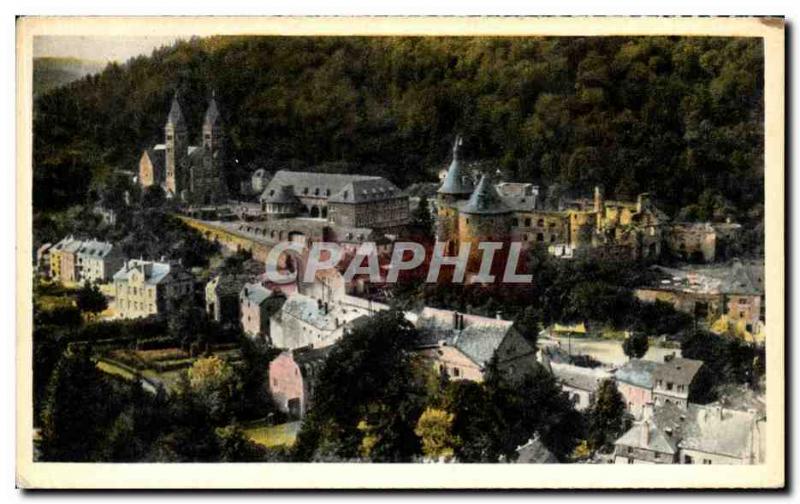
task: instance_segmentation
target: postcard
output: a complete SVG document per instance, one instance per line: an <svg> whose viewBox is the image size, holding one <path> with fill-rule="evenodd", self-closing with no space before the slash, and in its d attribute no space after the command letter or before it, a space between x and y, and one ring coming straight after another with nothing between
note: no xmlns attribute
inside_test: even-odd
<svg viewBox="0 0 800 504"><path fill-rule="evenodd" d="M785 485L784 240L784 22L782 18L601 17L497 18L20 17L17 23L17 485L23 488L492 489L781 488Z"/></svg>

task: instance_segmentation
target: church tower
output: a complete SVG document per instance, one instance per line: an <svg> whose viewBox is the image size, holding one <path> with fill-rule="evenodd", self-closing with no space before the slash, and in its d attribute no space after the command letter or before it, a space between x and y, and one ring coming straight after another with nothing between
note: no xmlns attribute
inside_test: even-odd
<svg viewBox="0 0 800 504"><path fill-rule="evenodd" d="M165 146L166 150L165 165L166 170L165 181L165 190L172 195L178 195L180 190L184 189L185 183L185 177L184 170L188 148L188 133L186 123L178 99L177 91L174 96L165 127Z"/></svg>
<svg viewBox="0 0 800 504"><path fill-rule="evenodd" d="M215 92L212 92L212 96L205 114L202 129L202 167L193 166L191 190L196 201L203 204L217 203L224 200L227 194L224 168L225 164L225 147L226 139L223 121L216 101Z"/></svg>

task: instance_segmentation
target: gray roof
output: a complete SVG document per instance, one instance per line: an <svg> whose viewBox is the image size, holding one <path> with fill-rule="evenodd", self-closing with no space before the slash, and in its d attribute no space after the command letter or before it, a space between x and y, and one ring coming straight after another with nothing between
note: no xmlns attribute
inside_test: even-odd
<svg viewBox="0 0 800 504"><path fill-rule="evenodd" d="M269 197L269 190L278 190L283 186L293 186L295 195L299 197L316 197L335 202L356 202L378 200L398 197L402 194L392 183L382 177L359 175L305 172L299 172L280 170L273 176L262 195L262 199Z"/></svg>
<svg viewBox="0 0 800 504"><path fill-rule="evenodd" d="M218 274L208 283L214 283L214 290L216 294L221 296L228 295L238 295L244 286L248 282L249 277L245 275Z"/></svg>
<svg viewBox="0 0 800 504"><path fill-rule="evenodd" d="M79 256L90 258L103 258L110 254L113 249L113 245L108 242L102 242L91 239L93 240L83 241L77 252Z"/></svg>
<svg viewBox="0 0 800 504"><path fill-rule="evenodd" d="M610 377L609 373L602 369L596 369L577 366L569 364L551 363L550 366L552 372L560 381L564 385L589 392L595 392L599 387L602 381Z"/></svg>
<svg viewBox="0 0 800 504"><path fill-rule="evenodd" d="M159 262L133 259L124 263L121 269L114 274L113 281L129 281L131 274L135 271L145 272L145 283L153 285L159 284L167 278L172 272L173 268L172 264Z"/></svg>
<svg viewBox="0 0 800 504"><path fill-rule="evenodd" d="M478 185L466 203L459 208L461 212L469 214L500 214L509 213L512 211L501 198L487 176L483 175Z"/></svg>
<svg viewBox="0 0 800 504"><path fill-rule="evenodd" d="M668 361L658 364L653 373L653 380L663 380L678 384L690 384L703 363L702 361L684 358L674 357Z"/></svg>
<svg viewBox="0 0 800 504"><path fill-rule="evenodd" d="M689 404L686 413L686 425L682 430L679 446L683 449L688 449L740 458L750 457L754 450L752 434L757 415L752 412L731 410L718 407Z"/></svg>
<svg viewBox="0 0 800 504"><path fill-rule="evenodd" d="M257 305L261 304L272 295L272 291L258 283L244 283L240 292L241 297L244 298Z"/></svg>
<svg viewBox="0 0 800 504"><path fill-rule="evenodd" d="M401 191L393 184L387 180L382 178L373 178L367 179L355 180L347 184L338 192L329 197L329 202L356 203L374 201L379 201L391 198L402 196Z"/></svg>
<svg viewBox="0 0 800 504"><path fill-rule="evenodd" d="M213 93L204 118L204 123L207 125L214 125L221 118L220 113L215 99L215 95Z"/></svg>
<svg viewBox="0 0 800 504"><path fill-rule="evenodd" d="M632 359L624 365L616 370L614 374L616 380L632 385L648 389L653 389L653 373L659 363L652 361L637 359Z"/></svg>
<svg viewBox="0 0 800 504"><path fill-rule="evenodd" d="M678 452L677 439L673 436L667 435L666 431L659 427L655 422L649 420L635 424L615 442L615 445L645 449L673 455ZM643 429L649 430L647 442L643 444Z"/></svg>
<svg viewBox="0 0 800 504"><path fill-rule="evenodd" d="M316 299L300 294L295 294L288 297L282 308L282 314L292 316L300 320L321 330L330 331L337 329L336 318L330 311L326 314L319 307Z"/></svg>
<svg viewBox="0 0 800 504"><path fill-rule="evenodd" d="M518 456L515 463L523 463L546 464L558 463L557 458L546 448L537 435L524 445L523 445L516 449Z"/></svg>
<svg viewBox="0 0 800 504"><path fill-rule="evenodd" d="M262 195L261 200L266 203L283 204L298 204L300 203L294 192L294 186L290 185L283 185L277 188L271 186L267 188Z"/></svg>
<svg viewBox="0 0 800 504"><path fill-rule="evenodd" d="M461 138L457 137L454 143L453 150L453 158L441 187L438 190L439 193L461 195L470 194L473 189L473 185L469 176L465 174L462 166L458 158L458 148L461 142Z"/></svg>
<svg viewBox="0 0 800 504"><path fill-rule="evenodd" d="M178 99L177 93L175 93L172 103L171 108L168 115L167 121L167 125L180 126L185 126L185 121Z"/></svg>
<svg viewBox="0 0 800 504"><path fill-rule="evenodd" d="M703 266L686 266L679 268L653 267L665 276L652 286L660 290L681 291L700 293L720 293L750 295L760 295L764 293L764 261L743 262L736 259L729 263Z"/></svg>
<svg viewBox="0 0 800 504"><path fill-rule="evenodd" d="M463 330L455 330L451 324L447 324L438 319L421 315L417 323L419 331L419 337L417 341L417 347L433 346L443 342L447 345L456 347L475 363L479 365L483 365L490 360L512 328L512 323L505 321L496 322L492 319L486 319L486 323L476 322L467 322Z"/></svg>

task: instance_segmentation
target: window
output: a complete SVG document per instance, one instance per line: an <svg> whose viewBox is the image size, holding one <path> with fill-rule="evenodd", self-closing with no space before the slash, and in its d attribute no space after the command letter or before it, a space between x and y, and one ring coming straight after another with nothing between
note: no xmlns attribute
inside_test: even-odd
<svg viewBox="0 0 800 504"><path fill-rule="evenodd" d="M517 227L519 226L519 220L516 218L515 217L512 221L512 226Z"/></svg>
<svg viewBox="0 0 800 504"><path fill-rule="evenodd" d="M453 374L455 377L459 377L460 376L460 372L459 368L455 367L453 369Z"/></svg>
<svg viewBox="0 0 800 504"><path fill-rule="evenodd" d="M544 240L544 235L541 233L537 233L536 237L536 241L539 242L543 242Z"/></svg>
<svg viewBox="0 0 800 504"><path fill-rule="evenodd" d="M524 222L525 223L525 227L530 227L531 225L531 220L530 218L526 218Z"/></svg>
<svg viewBox="0 0 800 504"><path fill-rule="evenodd" d="M544 227L544 221L543 219L539 219L537 222L537 226L540 227Z"/></svg>
<svg viewBox="0 0 800 504"><path fill-rule="evenodd" d="M709 459L703 459L703 464L706 465L711 465L712 463L713 462Z"/></svg>
<svg viewBox="0 0 800 504"><path fill-rule="evenodd" d="M668 382L667 385L667 390L671 391L673 388L673 384L672 382Z"/></svg>
<svg viewBox="0 0 800 504"><path fill-rule="evenodd" d="M654 459L658 460L659 458L660 460L660 454L659 452L655 452L654 455Z"/></svg>
<svg viewBox="0 0 800 504"><path fill-rule="evenodd" d="M634 464L634 459L632 458L628 458L627 463L630 464Z"/></svg>

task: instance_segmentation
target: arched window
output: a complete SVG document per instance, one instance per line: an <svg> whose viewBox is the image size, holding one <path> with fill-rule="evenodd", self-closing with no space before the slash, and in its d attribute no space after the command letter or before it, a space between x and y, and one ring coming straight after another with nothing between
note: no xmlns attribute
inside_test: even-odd
<svg viewBox="0 0 800 504"><path fill-rule="evenodd" d="M537 222L537 226L540 227L544 227L544 221L543 219L539 219Z"/></svg>

